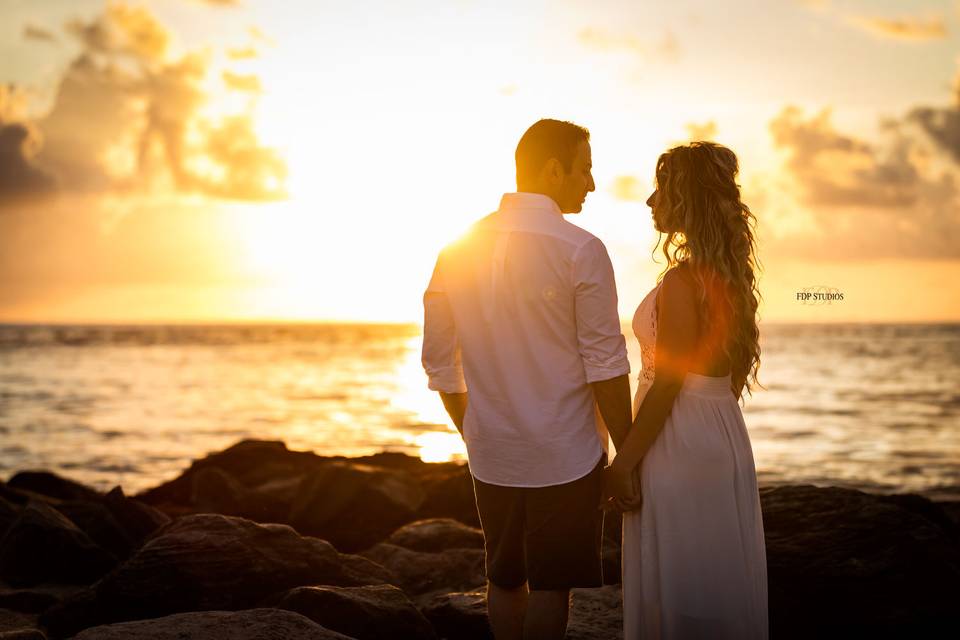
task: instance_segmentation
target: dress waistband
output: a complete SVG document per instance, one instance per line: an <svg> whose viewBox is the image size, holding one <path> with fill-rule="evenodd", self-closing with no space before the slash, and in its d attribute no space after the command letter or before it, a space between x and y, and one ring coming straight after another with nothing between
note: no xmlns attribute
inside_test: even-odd
<svg viewBox="0 0 960 640"><path fill-rule="evenodd" d="M720 377L706 376L687 372L684 383L681 389L681 393L687 393L695 395L719 398L726 398L734 396L731 388L732 382L730 374Z"/></svg>

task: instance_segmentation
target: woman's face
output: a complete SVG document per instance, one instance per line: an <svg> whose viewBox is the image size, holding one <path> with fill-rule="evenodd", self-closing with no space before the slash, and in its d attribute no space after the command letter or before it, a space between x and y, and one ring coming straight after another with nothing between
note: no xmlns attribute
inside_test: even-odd
<svg viewBox="0 0 960 640"><path fill-rule="evenodd" d="M664 207L660 206L660 194L659 190L654 190L645 202L650 208L654 226L657 231L663 233L668 232L667 227L663 218Z"/></svg>

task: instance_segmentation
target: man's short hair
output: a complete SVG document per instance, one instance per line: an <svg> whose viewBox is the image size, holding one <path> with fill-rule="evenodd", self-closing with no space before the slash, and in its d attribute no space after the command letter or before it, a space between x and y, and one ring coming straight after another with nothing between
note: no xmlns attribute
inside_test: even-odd
<svg viewBox="0 0 960 640"><path fill-rule="evenodd" d="M565 171L570 171L580 143L589 141L589 131L585 128L570 122L551 119L541 119L526 130L519 142L515 154L517 179L518 183L534 179L552 157L559 160Z"/></svg>

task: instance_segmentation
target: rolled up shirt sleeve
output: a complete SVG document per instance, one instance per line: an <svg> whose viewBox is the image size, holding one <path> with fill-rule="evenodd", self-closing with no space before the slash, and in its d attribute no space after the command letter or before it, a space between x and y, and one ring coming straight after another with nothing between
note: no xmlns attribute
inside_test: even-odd
<svg viewBox="0 0 960 640"><path fill-rule="evenodd" d="M587 381L591 383L611 379L631 372L619 319L615 280L612 265L605 247L599 239L593 238L578 249L574 259L574 274L576 325L578 343Z"/></svg>
<svg viewBox="0 0 960 640"><path fill-rule="evenodd" d="M442 277L442 257L437 262L429 284L423 298L424 310L424 330L422 354L422 363L428 378L428 387L432 390L448 393L463 393L467 391L461 360L461 351L454 318Z"/></svg>

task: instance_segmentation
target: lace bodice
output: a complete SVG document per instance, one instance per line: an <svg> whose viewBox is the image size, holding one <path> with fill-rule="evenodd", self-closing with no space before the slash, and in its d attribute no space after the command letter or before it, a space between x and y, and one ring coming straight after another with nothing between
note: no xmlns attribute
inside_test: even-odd
<svg viewBox="0 0 960 640"><path fill-rule="evenodd" d="M655 350L657 330L657 295L662 285L662 281L646 295L636 310L632 323L632 329L639 343L641 351L642 369L638 378L641 383L652 383L655 372Z"/></svg>

